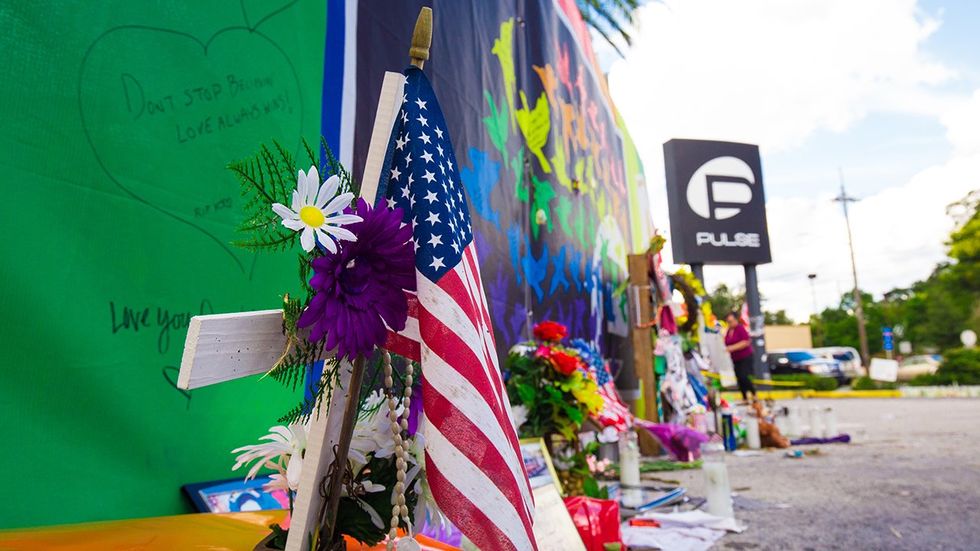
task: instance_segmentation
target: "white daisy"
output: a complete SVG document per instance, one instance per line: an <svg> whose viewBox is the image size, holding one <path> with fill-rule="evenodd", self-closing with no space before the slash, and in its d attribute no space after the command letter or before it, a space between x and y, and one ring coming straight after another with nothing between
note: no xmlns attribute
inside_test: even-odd
<svg viewBox="0 0 980 551"><path fill-rule="evenodd" d="M387 398L379 391L375 391L365 399L362 412L357 419L353 433L348 456L353 465L355 474L368 462L370 454L381 459L393 455L395 445L391 430L391 422L388 416ZM404 410L404 406L399 403L395 413L400 417Z"/></svg>
<svg viewBox="0 0 980 551"><path fill-rule="evenodd" d="M337 195L340 184L339 176L334 175L321 185L319 176L316 166L311 166L308 174L299 169L296 190L293 191L291 209L280 203L272 204L273 211L282 218L282 224L289 229L302 232L300 238L302 248L308 252L312 250L317 242L332 253L337 253L335 240L356 241L356 235L340 226L362 221L360 216L342 213L345 207L349 206L354 197L350 192Z"/></svg>
<svg viewBox="0 0 980 551"><path fill-rule="evenodd" d="M266 489L297 490L300 482L303 455L307 444L308 425L293 424L288 427L282 426L271 427L269 434L259 438L268 442L244 446L231 451L239 454L232 469L234 471L245 465L252 464L246 477L246 481L254 478L263 467L276 471L271 477L271 482L266 485Z"/></svg>

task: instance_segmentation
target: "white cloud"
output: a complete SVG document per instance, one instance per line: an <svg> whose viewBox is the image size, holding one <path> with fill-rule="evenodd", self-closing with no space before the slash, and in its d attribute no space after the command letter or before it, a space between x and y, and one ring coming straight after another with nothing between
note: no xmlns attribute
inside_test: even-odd
<svg viewBox="0 0 980 551"><path fill-rule="evenodd" d="M921 53L921 44L940 24L918 12L914 0L816 0L789 2L782 0L674 0L649 4L639 9L637 41L625 59L613 64L609 77L616 103L629 119L656 123L629 126L638 139L711 133L717 138L758 143L772 150L798 145L816 129L844 130L874 107L935 113L935 101L920 92L921 86L938 84L953 76L950 70Z"/></svg>
<svg viewBox="0 0 980 551"><path fill-rule="evenodd" d="M947 130L947 138L954 147L957 155L980 153L980 89L966 100L956 102L942 115L941 119Z"/></svg>
<svg viewBox="0 0 980 551"><path fill-rule="evenodd" d="M905 185L890 188L851 204L850 211L860 285L866 291L881 293L928 276L936 264L945 258L943 243L952 228L952 221L945 213L946 206L980 186L980 154L953 157L943 165L928 168L916 175ZM845 226L840 206L828 196L774 200L767 204L774 263L760 268L760 283L770 309L786 308L791 316L799 320L805 320L813 309L807 273L817 273L817 299L820 309L836 303L842 293L853 287Z"/></svg>
<svg viewBox="0 0 980 551"><path fill-rule="evenodd" d="M922 114L942 121L955 153L945 164L925 169L906 182L852 204L852 220L862 288L879 293L926 276L944 255L943 242L951 227L944 206L979 186L973 177L980 174L980 91L972 97L956 97L942 91L940 86L957 78L951 69L923 52L923 43L941 24L921 11L914 0L816 0L789 2L778 0L669 0L640 8L634 48L610 69L609 80L612 94L642 155L650 186L654 223L667 230L666 195L663 183L662 142L675 137L729 140L760 144L764 171L766 153L794 150L818 129L841 133L873 111ZM817 272L818 303L825 307L851 286L847 241L839 204L832 202L832 195L773 199L767 206L774 263L760 268L761 291L768 298L767 309L786 308L795 318L805 319L813 307L806 273ZM706 276L710 288L717 281L742 282L741 269L710 268Z"/></svg>

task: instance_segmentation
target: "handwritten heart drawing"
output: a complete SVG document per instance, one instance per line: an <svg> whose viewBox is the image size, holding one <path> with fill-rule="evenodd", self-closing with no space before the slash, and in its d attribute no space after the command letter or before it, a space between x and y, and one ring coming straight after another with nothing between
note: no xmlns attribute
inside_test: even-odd
<svg viewBox="0 0 980 551"><path fill-rule="evenodd" d="M177 381L179 374L179 367L168 365L162 368L162 374L164 378L172 388L184 396L186 400L186 409L190 410L191 400L192 398L191 391L180 389L177 385Z"/></svg>
<svg viewBox="0 0 980 551"><path fill-rule="evenodd" d="M297 70L284 49L259 29L264 22L296 4L290 1L250 24L248 10L243 0L242 13L246 25L221 28L205 40L178 30L138 25L116 26L101 33L85 51L78 78L78 101L83 131L96 159L108 178L128 197L198 231L230 257L243 274L249 275L242 258L249 253L231 248L237 226L239 193L225 167L228 162L251 155L261 142L302 136L305 116Z"/></svg>

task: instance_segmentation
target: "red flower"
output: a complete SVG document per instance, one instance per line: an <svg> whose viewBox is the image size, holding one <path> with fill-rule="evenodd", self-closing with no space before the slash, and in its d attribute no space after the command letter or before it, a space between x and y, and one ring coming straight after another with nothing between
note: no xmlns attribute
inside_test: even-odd
<svg viewBox="0 0 980 551"><path fill-rule="evenodd" d="M567 327L559 323L551 321L544 321L537 324L533 329L534 336L539 340L549 342L557 342L563 339L567 336Z"/></svg>
<svg viewBox="0 0 980 551"><path fill-rule="evenodd" d="M568 376L575 372L582 364L582 363L579 357L562 351L554 351L549 358L555 370L563 375Z"/></svg>

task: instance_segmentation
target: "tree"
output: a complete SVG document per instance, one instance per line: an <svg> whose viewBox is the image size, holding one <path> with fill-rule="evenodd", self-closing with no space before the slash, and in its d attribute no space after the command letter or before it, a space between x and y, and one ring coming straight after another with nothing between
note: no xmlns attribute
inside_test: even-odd
<svg viewBox="0 0 980 551"><path fill-rule="evenodd" d="M639 0L576 0L577 5L586 24L597 31L622 57L623 53L614 41L613 35L618 35L628 47L632 42L632 38L627 28L633 24L633 13L639 4Z"/></svg>
<svg viewBox="0 0 980 551"><path fill-rule="evenodd" d="M714 291L705 297L710 303L712 307L712 312L719 317L724 316L730 312L734 312L738 316L740 315L742 306L745 302L745 294L744 289L733 290L729 288L726 284L722 283L715 287ZM792 325L794 322L788 316L784 310L773 312L763 310L764 322L767 325ZM760 295L760 300L764 302L765 298Z"/></svg>
<svg viewBox="0 0 980 551"><path fill-rule="evenodd" d="M795 323L788 316L785 310L782 309L775 312L764 311L764 321L765 325L792 325Z"/></svg>
<svg viewBox="0 0 980 551"><path fill-rule="evenodd" d="M745 299L744 291L736 291L729 288L726 284L722 283L715 287L714 291L705 297L710 303L714 314L720 317L727 315L730 312L735 312L737 316L741 307Z"/></svg>
<svg viewBox="0 0 980 551"><path fill-rule="evenodd" d="M947 242L949 260L938 264L929 277L906 288L897 288L887 292L880 301L874 301L869 293L861 296L868 327L869 349L880 352L882 340L880 328L902 326L905 330L902 339L910 341L916 350L946 350L959 346L959 333L968 327L980 332L980 202L980 191L975 191L950 206L947 211L957 224ZM842 296L839 307L825 309L820 315L811 317L811 328L815 346L857 346L857 326L853 316L854 297L849 293Z"/></svg>

